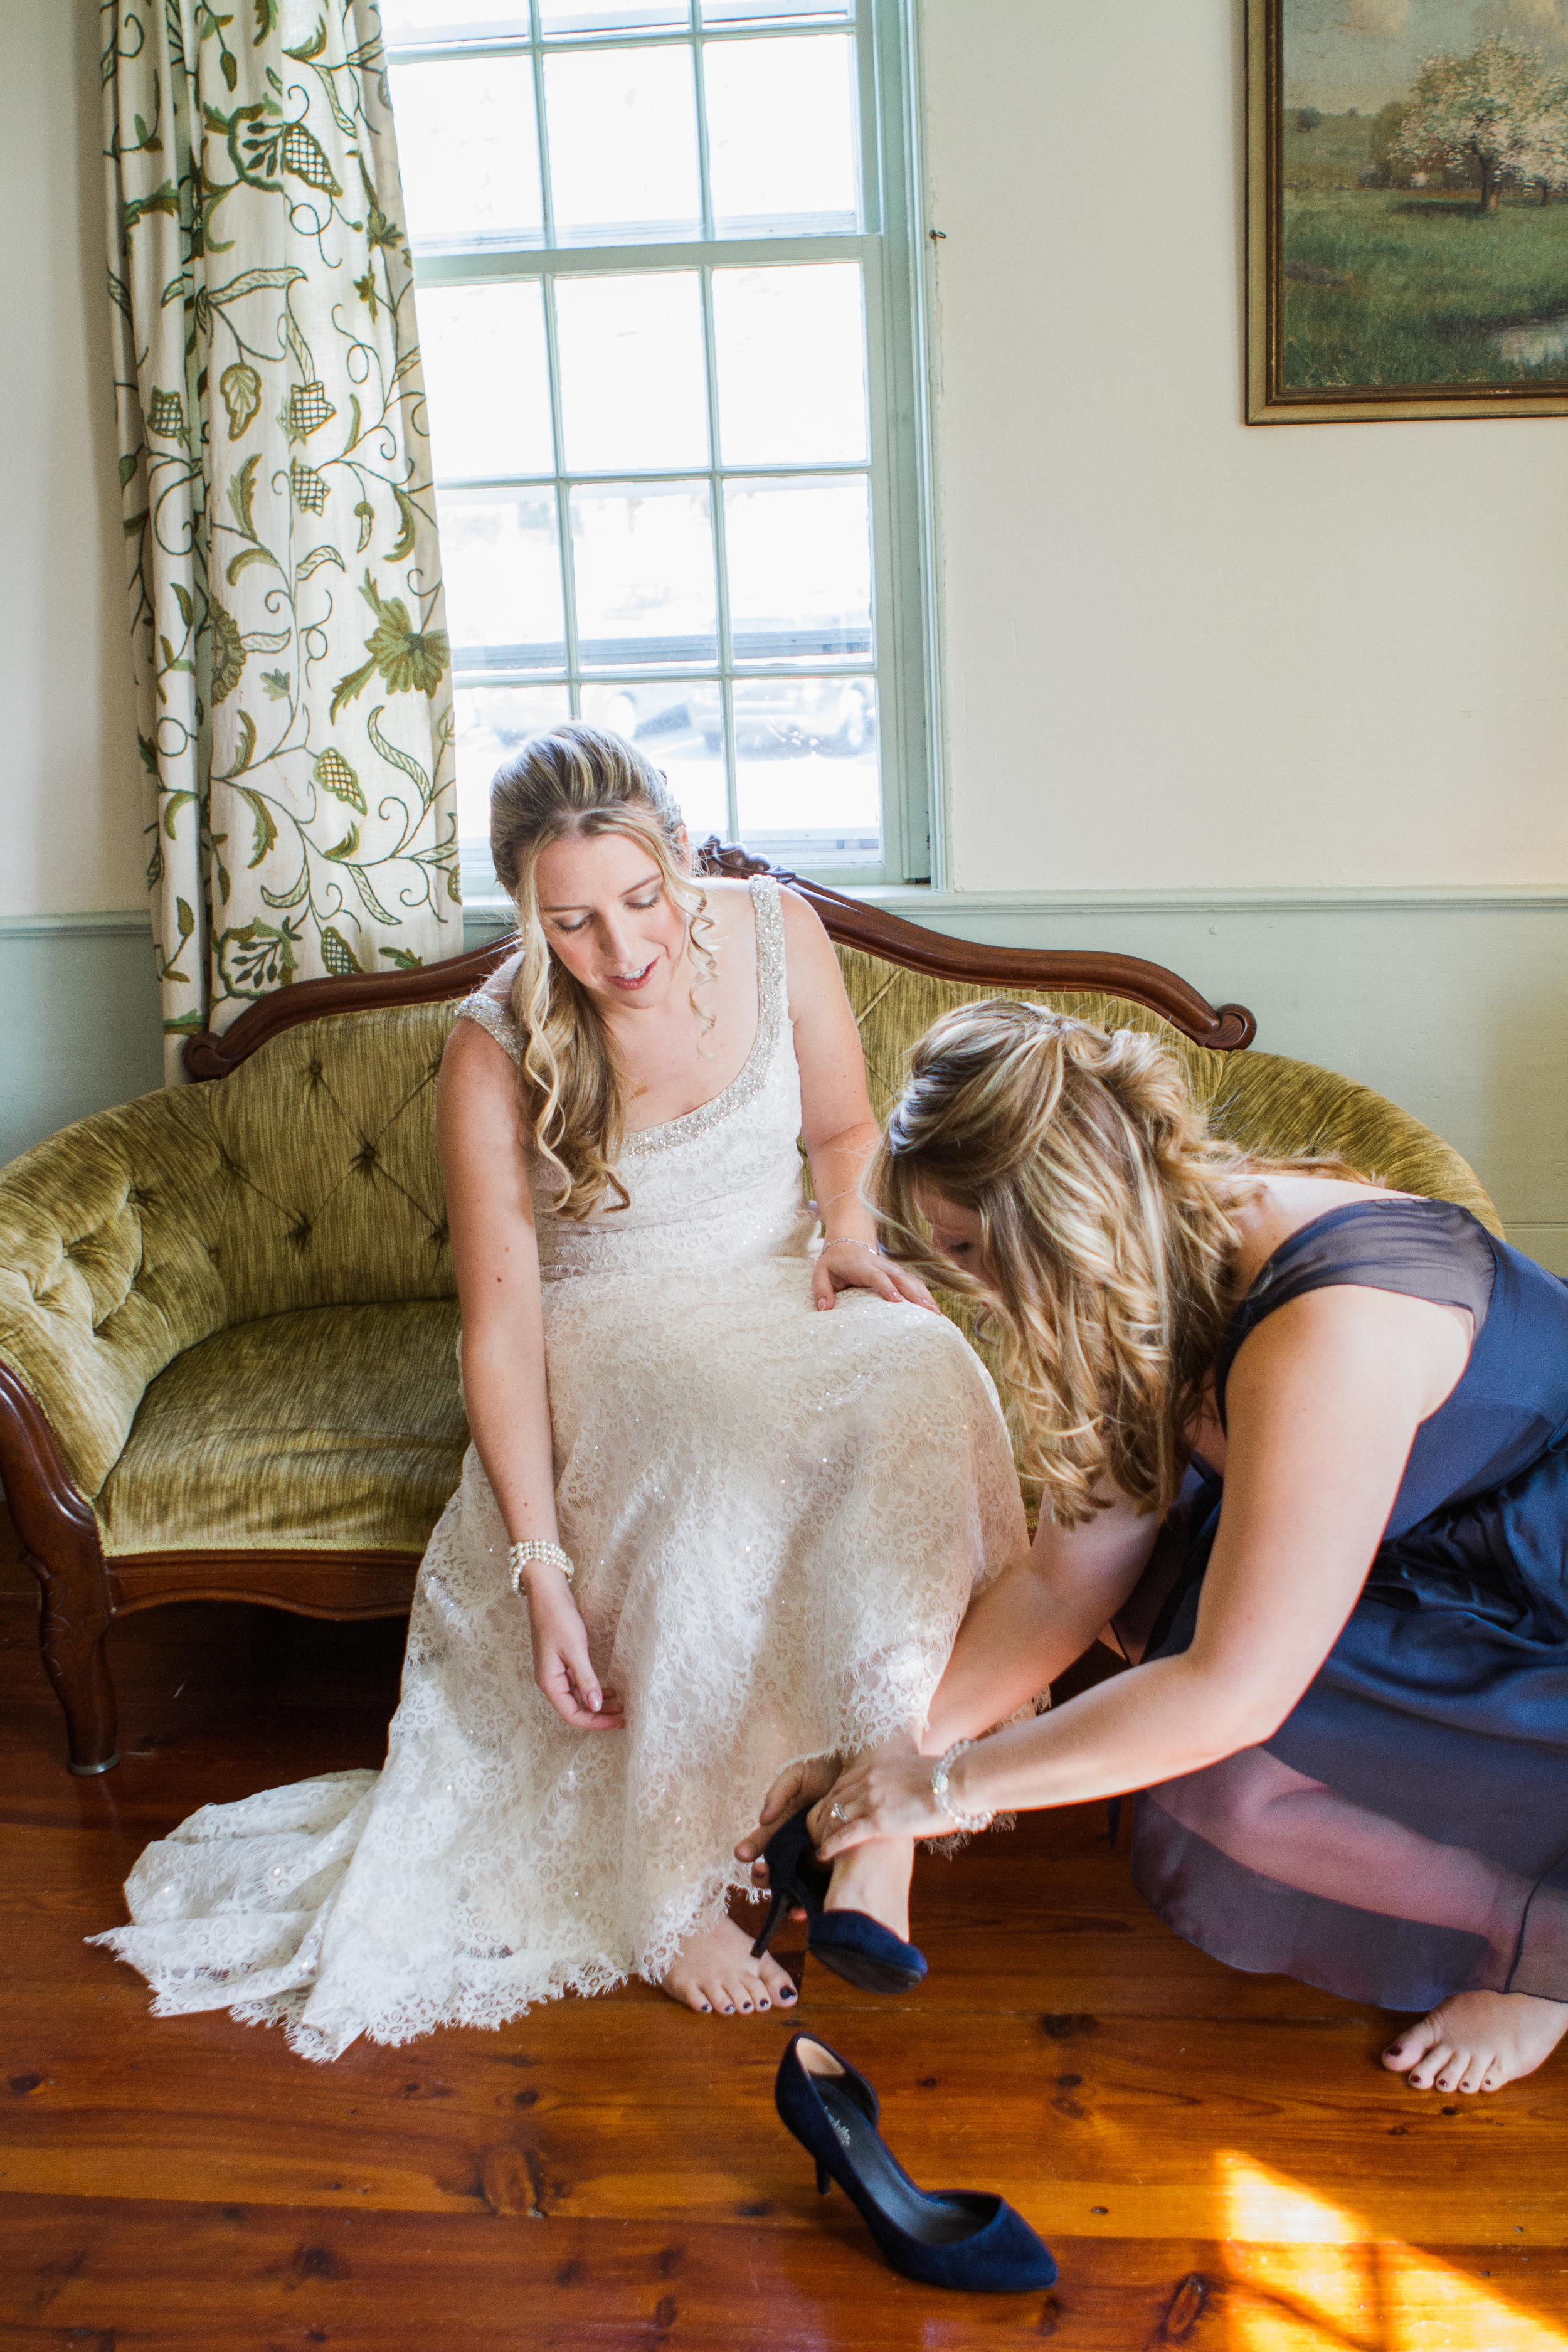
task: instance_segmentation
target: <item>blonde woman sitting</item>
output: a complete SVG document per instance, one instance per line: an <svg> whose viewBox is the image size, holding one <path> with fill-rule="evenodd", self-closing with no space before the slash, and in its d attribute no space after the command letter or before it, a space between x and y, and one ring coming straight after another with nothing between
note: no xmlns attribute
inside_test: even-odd
<svg viewBox="0 0 1568 2352"><path fill-rule="evenodd" d="M1026 1540L1010 1446L989 1379L916 1277L879 1258L858 1188L876 1141L858 1037L830 944L810 908L770 881L692 883L682 825L661 777L619 740L571 725L533 741L495 780L491 846L525 941L520 957L460 1010L441 1071L438 1122L463 1325L462 1371L474 1444L422 1567L385 1769L324 1778L202 1812L141 1860L127 1888L136 1925L104 1938L152 1979L163 2011L230 2005L241 2018L285 2021L297 2049L330 2059L361 2033L395 2043L446 2021L498 2025L543 1997L609 1989L636 1971L701 2012L755 2011L795 1998L788 1976L727 1915L727 1895L747 1883L731 1850L771 1777L792 1759L859 1752L922 1723L973 1590ZM826 1897L850 1945L907 1937L908 1843L850 1856ZM805 1144L820 1213L805 1203L797 1139Z"/></svg>
<svg viewBox="0 0 1568 2352"><path fill-rule="evenodd" d="M1134 1880L1172 1927L1222 1959L1421 2016L1384 2053L1416 2089L1489 2091L1541 2063L1568 2023L1568 1288L1452 1204L1384 1192L1340 1165L1254 1163L1207 1134L1174 1063L1146 1035L1102 1033L1030 1007L994 1002L947 1016L922 1040L871 1179L892 1248L908 1266L986 1303L1047 1501L1032 1556L997 1580L971 1608L920 1744L905 1740L846 1774L814 1817L824 1860L984 1822L996 1809L1054 1806L1138 1790ZM1084 1650L1109 1620L1137 1664L1037 1721L968 1743ZM765 1825L824 1781L792 1772L772 1795Z"/></svg>

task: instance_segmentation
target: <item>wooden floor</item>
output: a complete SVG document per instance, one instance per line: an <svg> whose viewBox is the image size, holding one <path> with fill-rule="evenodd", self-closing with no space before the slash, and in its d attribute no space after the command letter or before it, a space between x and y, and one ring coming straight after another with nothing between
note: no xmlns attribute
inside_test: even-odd
<svg viewBox="0 0 1568 2352"><path fill-rule="evenodd" d="M1099 1811L1039 1820L919 1870L915 1913L931 1982L909 2001L868 2000L813 1965L795 2016L699 2020L647 1990L542 2008L499 2035L451 2031L399 2051L360 2045L326 2069L292 2058L279 2036L213 2016L153 2021L142 1982L82 1938L122 1916L118 1884L142 1845L198 1805L316 1771L378 1762L397 1681L401 1627L323 1627L238 1607L169 1609L127 1623L111 1637L125 1761L100 1781L67 1777L61 1726L37 1657L33 1585L0 1548L0 2345L18 2352L259 2352L282 2347L809 2352L1185 2346L1217 2352L1537 2352L1568 2343L1568 2066L1478 2103L1411 2094L1375 2064L1386 2021L1286 1981L1233 1975L1169 1936L1132 1895ZM796 2016L848 2053L880 2087L888 2138L923 2183L1003 2189L1053 2245L1062 2274L1053 2293L1020 2298L941 2295L886 2273L845 2198L816 2198L806 2160L773 2113L772 2073Z"/></svg>

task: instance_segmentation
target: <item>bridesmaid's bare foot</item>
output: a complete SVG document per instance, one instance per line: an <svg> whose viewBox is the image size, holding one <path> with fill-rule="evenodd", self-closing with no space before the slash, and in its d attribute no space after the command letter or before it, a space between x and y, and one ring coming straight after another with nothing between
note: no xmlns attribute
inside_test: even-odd
<svg viewBox="0 0 1568 2352"><path fill-rule="evenodd" d="M1382 2056L1385 2067L1405 2074L1411 2088L1468 2093L1494 2091L1540 2067L1568 2029L1568 2004L1526 1994L1476 1990L1457 1995L1404 2031Z"/></svg>
<svg viewBox="0 0 1568 2352"><path fill-rule="evenodd" d="M755 1960L751 1956L752 1937L727 1918L710 1929L700 1931L689 1937L660 1984L660 1990L700 2013L748 2013L793 2005L796 1998L794 1984L784 1970L770 1955Z"/></svg>

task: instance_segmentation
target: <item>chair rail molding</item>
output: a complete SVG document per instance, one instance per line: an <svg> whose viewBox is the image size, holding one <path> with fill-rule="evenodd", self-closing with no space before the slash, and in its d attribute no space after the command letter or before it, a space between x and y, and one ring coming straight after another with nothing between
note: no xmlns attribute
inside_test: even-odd
<svg viewBox="0 0 1568 2352"><path fill-rule="evenodd" d="M963 917L1223 912L1231 913L1568 909L1567 880L1556 884L1297 885L1159 888L1092 887L1004 889L934 889L920 885L889 885L859 889L841 887L841 895L883 908L918 924L927 915L955 924ZM68 936L151 937L145 908L102 910L0 913L0 940ZM509 899L498 892L468 896L463 909L465 924L489 930L512 928L515 913Z"/></svg>
<svg viewBox="0 0 1568 2352"><path fill-rule="evenodd" d="M151 929L148 913L144 908L58 913L0 913L0 943L7 940L48 939L75 935L102 937L142 937L151 941Z"/></svg>

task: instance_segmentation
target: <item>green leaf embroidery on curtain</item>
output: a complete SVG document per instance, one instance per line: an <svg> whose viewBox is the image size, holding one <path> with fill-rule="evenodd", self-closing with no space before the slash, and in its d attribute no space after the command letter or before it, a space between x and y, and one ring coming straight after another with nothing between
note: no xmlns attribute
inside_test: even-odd
<svg viewBox="0 0 1568 2352"><path fill-rule="evenodd" d="M121 0L103 8L105 136L118 415L141 755L148 790L149 885L167 1027L175 1045L195 1026L223 1030L245 1003L298 978L416 967L459 946L451 652L445 623L408 249L376 0L325 0L284 46L281 0Z"/></svg>

